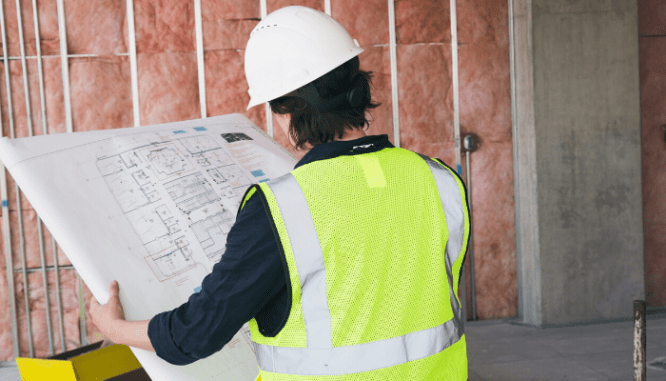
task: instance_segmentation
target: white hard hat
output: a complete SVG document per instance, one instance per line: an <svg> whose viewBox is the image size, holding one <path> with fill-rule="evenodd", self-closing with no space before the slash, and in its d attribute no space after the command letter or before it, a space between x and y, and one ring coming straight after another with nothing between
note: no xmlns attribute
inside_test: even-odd
<svg viewBox="0 0 666 381"><path fill-rule="evenodd" d="M245 73L249 87L248 92L251 98L247 108L278 98L307 84L322 76L364 51L359 45L338 22L324 13L302 6L291 6L277 10L266 17L253 29L245 50Z"/></svg>

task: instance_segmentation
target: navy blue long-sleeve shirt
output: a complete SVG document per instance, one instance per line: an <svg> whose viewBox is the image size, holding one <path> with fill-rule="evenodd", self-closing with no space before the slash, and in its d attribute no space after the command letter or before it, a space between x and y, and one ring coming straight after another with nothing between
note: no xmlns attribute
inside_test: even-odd
<svg viewBox="0 0 666 381"><path fill-rule="evenodd" d="M255 195L248 200L238 216L228 235L225 253L209 275L204 278L200 292L191 295L187 302L174 310L161 313L152 318L148 327L148 335L158 356L171 364L185 365L209 356L223 348L246 322L255 317L261 332L269 336L277 334L287 317L291 308L287 275L283 267L281 255L271 224L270 217L259 197ZM386 135L376 135L348 141L337 141L316 145L296 164L295 168L315 161L328 159L343 155L350 155L374 152L393 146Z"/></svg>

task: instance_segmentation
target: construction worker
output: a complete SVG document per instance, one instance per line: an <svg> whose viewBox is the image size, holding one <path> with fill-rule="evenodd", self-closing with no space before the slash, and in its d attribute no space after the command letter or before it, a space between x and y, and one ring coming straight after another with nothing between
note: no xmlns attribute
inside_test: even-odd
<svg viewBox="0 0 666 381"><path fill-rule="evenodd" d="M295 147L308 151L288 175L248 188L228 238L226 252L203 282L201 291L175 310L159 314L148 321L124 322L116 282L111 287L111 299L102 307L93 299L91 311L95 323L112 341L149 350L170 363L184 365L218 352L248 320L262 380L467 380L467 360L462 311L458 290L469 233L469 219L464 186L459 176L442 162L392 145L386 135L366 136L368 110L378 106L371 99L370 73L360 70L358 55L363 51L338 22L316 10L297 6L280 9L266 17L253 29L245 53L245 69L251 98L248 108L268 102L279 124Z"/></svg>

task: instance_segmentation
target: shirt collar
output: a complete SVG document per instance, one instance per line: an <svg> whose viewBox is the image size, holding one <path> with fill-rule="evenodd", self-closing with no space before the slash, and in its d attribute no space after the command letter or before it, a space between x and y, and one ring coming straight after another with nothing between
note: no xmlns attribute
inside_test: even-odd
<svg viewBox="0 0 666 381"><path fill-rule="evenodd" d="M378 151L384 148L394 148L393 144L388 139L388 135L372 135L353 140L345 141L333 141L316 145L306 153L300 161L295 165L294 169L309 163L320 160L328 159L344 155L351 155L374 152Z"/></svg>

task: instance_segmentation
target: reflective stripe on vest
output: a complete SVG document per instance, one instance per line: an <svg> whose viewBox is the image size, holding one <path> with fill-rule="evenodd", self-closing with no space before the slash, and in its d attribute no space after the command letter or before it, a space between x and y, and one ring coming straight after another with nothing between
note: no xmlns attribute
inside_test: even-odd
<svg viewBox="0 0 666 381"><path fill-rule="evenodd" d="M465 238L465 211L462 202L464 195L460 195L460 197L451 197L451 195L456 195L460 194L458 185L454 176L449 170L433 160L423 155L418 154L421 158L425 160L431 171L435 180L445 214L446 222L449 235L446 247L446 268L450 289L451 300L454 314L460 322L464 321L462 306L454 305L457 300L454 293L453 284L452 269L453 265L460 255L463 255L462 250Z"/></svg>
<svg viewBox="0 0 666 381"><path fill-rule="evenodd" d="M462 310L456 298L453 286L452 265L461 254L464 241L465 213L458 184L453 174L429 158L419 155L426 161L434 177L445 215L449 236L446 247L446 269L454 318L439 326L406 334L401 336L357 345L333 347L331 321L327 298L326 273L323 253L306 200L294 176L290 173L266 184L274 195L284 222L297 266L301 287L302 312L307 336L307 348L279 347L254 343L257 360L262 371L277 373L299 375L341 375L381 369L428 357L441 352L459 341L464 332Z"/></svg>

